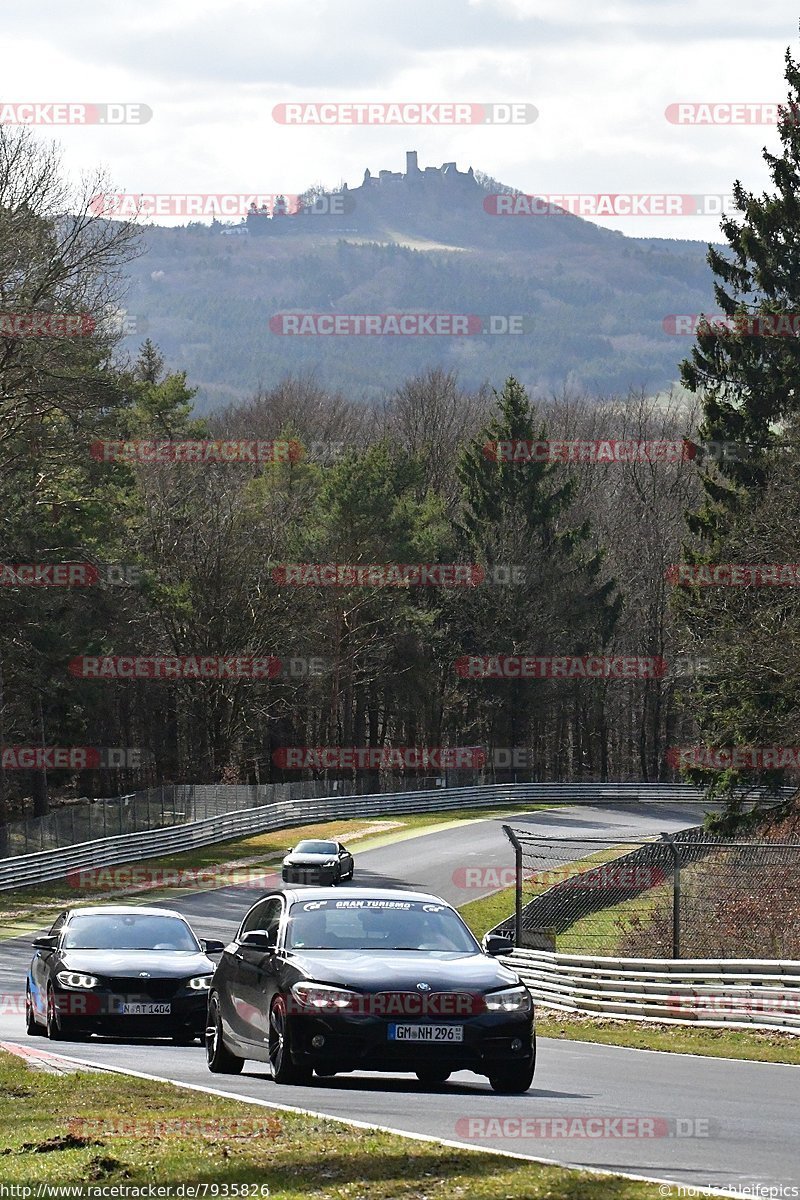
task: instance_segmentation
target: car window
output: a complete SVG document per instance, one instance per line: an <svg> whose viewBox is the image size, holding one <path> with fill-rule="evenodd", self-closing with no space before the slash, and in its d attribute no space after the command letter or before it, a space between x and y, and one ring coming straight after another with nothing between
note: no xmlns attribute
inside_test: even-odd
<svg viewBox="0 0 800 1200"><path fill-rule="evenodd" d="M55 936L59 935L63 927L67 914L66 910L60 913L55 920L49 932L50 936Z"/></svg>
<svg viewBox="0 0 800 1200"><path fill-rule="evenodd" d="M76 915L68 923L64 936L64 948L76 949L159 950L170 951L199 951L200 947L189 927L181 918L148 914L110 914Z"/></svg>
<svg viewBox="0 0 800 1200"><path fill-rule="evenodd" d="M243 937L246 933L256 930L265 931L274 942L277 938L277 929L279 925L283 908L280 898L273 897L257 904L245 918L242 924L239 937Z"/></svg>
<svg viewBox="0 0 800 1200"><path fill-rule="evenodd" d="M295 852L303 853L318 854L337 855L339 847L335 842L316 840L306 840L300 842L295 848Z"/></svg>
<svg viewBox="0 0 800 1200"><path fill-rule="evenodd" d="M297 901L291 906L286 948L304 949L411 950L474 953L480 950L473 937L453 910L442 904L365 899L343 900Z"/></svg>

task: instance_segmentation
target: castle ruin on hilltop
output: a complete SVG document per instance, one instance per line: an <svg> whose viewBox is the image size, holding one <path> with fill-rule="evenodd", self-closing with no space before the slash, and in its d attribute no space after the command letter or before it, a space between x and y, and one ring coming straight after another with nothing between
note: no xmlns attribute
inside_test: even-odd
<svg viewBox="0 0 800 1200"><path fill-rule="evenodd" d="M361 221L368 220L368 210L385 201L392 207L408 202L428 196L433 199L434 190L446 189L452 196L452 189L478 187L472 166L465 172L459 171L455 162L447 162L438 167L419 168L417 151L407 151L406 156L406 172L381 170L374 176L367 167L361 184L351 189L345 182L338 192L319 194L292 210L284 197L276 197L271 210L265 204L258 208L253 203L241 230L255 234L297 232L307 227L306 216L315 216L332 229L342 222L342 217L348 217L347 225L355 230Z"/></svg>
<svg viewBox="0 0 800 1200"><path fill-rule="evenodd" d="M415 186L424 183L435 183L456 184L464 182L474 183L474 172L471 165L467 172L459 172L455 162L448 162L439 167L432 166L421 169L418 164L418 151L407 151L406 156L406 173L382 170L374 177L368 167L365 171L362 184L358 187L350 190L344 185L343 190L353 195L361 193L372 193L375 188L391 187L396 184Z"/></svg>

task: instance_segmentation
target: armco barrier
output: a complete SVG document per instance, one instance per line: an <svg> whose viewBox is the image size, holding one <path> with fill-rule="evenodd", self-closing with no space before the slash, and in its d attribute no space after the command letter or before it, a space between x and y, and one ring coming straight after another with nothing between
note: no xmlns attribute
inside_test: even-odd
<svg viewBox="0 0 800 1200"><path fill-rule="evenodd" d="M572 955L519 949L501 960L517 972L529 988L536 1004L559 1011L609 1016L614 1018L716 1027L760 1028L800 1034L800 961L751 960L667 960L616 958Z"/></svg>
<svg viewBox="0 0 800 1200"><path fill-rule="evenodd" d="M58 879L75 870L119 864L204 846L244 835L297 826L317 821L464 808L498 807L507 804L592 804L654 802L681 803L701 800L701 793L690 785L581 783L577 784L520 783L382 794L283 800L165 828L99 839L58 849L0 859L0 891ZM221 785L209 785L208 792L219 792ZM195 790L202 795L204 785L196 785Z"/></svg>

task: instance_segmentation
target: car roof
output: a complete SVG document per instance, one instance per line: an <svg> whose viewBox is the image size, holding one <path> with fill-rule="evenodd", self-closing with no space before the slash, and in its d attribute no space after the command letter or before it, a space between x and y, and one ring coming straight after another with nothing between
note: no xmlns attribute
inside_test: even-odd
<svg viewBox="0 0 800 1200"><path fill-rule="evenodd" d="M175 917L185 921L184 917L175 910L158 907L135 905L93 905L68 910L68 916L83 915L106 915L110 916L129 915L166 916Z"/></svg>
<svg viewBox="0 0 800 1200"><path fill-rule="evenodd" d="M300 888L286 888L276 889L267 895L285 895L289 900L334 898L341 899L373 899L430 902L451 907L447 902L432 894L405 889L356 887L327 887L304 886Z"/></svg>

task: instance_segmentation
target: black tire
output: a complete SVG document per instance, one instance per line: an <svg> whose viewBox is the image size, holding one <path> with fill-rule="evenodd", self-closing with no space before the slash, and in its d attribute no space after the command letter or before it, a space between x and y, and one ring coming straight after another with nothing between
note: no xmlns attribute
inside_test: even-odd
<svg viewBox="0 0 800 1200"><path fill-rule="evenodd" d="M49 988L47 995L47 1013L45 1035L49 1040L54 1041L81 1040L87 1036L84 1031L74 1028L69 1020L66 1024L58 1011L53 990Z"/></svg>
<svg viewBox="0 0 800 1200"><path fill-rule="evenodd" d="M430 1086L440 1085L446 1082L450 1077L452 1071L442 1068L429 1067L415 1072L418 1079L422 1084Z"/></svg>
<svg viewBox="0 0 800 1200"><path fill-rule="evenodd" d="M241 1073L245 1060L234 1054L227 1048L224 1041L217 997L212 995L209 1000L207 1023L205 1038L207 1065L212 1073L229 1074L233 1075Z"/></svg>
<svg viewBox="0 0 800 1200"><path fill-rule="evenodd" d="M533 1079L535 1067L535 1046L534 1052L530 1060L523 1064L506 1069L489 1077L492 1090L499 1093L510 1094L521 1094L528 1091Z"/></svg>
<svg viewBox="0 0 800 1200"><path fill-rule="evenodd" d="M338 1072L334 1069L322 1068L318 1067L314 1069L314 1073L321 1078L329 1078L334 1077Z"/></svg>
<svg viewBox="0 0 800 1200"><path fill-rule="evenodd" d="M37 1037L44 1037L46 1034L46 1029L35 1020L34 1010L29 988L26 986L25 1006L26 1026L26 1031L28 1036Z"/></svg>
<svg viewBox="0 0 800 1200"><path fill-rule="evenodd" d="M285 999L279 995L273 999L270 1009L269 1026L269 1059L274 1083L303 1085L311 1083L312 1067L299 1066L292 1061L292 1026L287 1014Z"/></svg>

